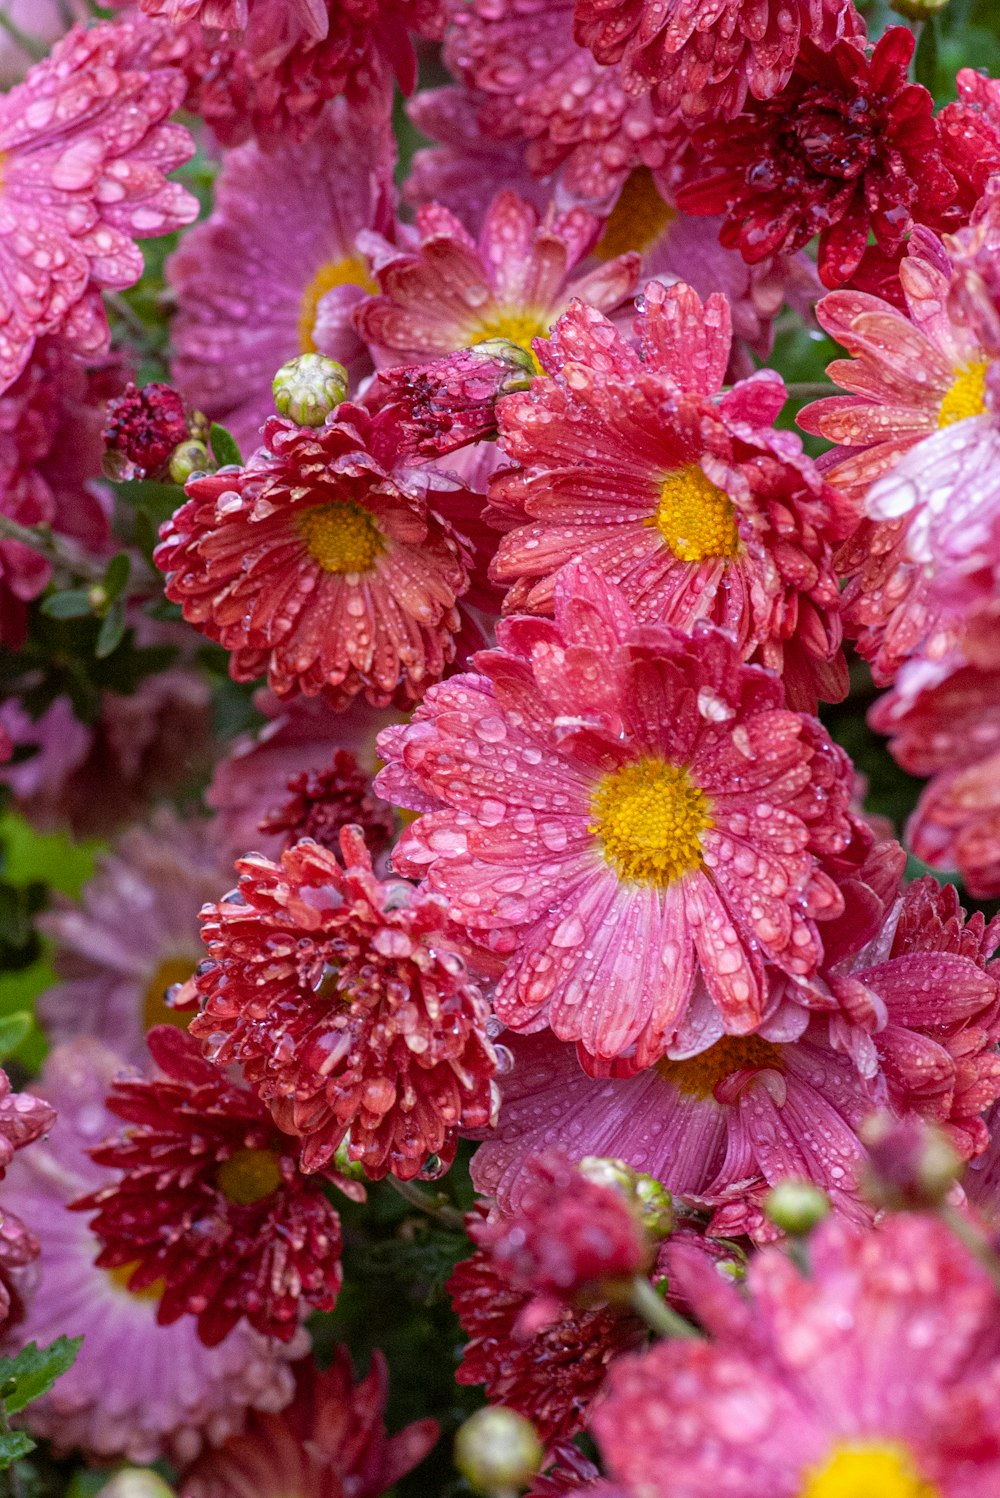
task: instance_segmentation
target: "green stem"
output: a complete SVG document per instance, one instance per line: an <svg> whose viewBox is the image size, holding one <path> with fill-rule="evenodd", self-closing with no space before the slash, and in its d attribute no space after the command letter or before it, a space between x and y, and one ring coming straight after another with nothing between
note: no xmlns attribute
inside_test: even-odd
<svg viewBox="0 0 1000 1498"><path fill-rule="evenodd" d="M442 1197L434 1198L430 1196L412 1181L403 1181L389 1174L386 1178L391 1186L409 1203L451 1230L464 1232L465 1226L464 1215L456 1208L447 1203Z"/></svg>
<svg viewBox="0 0 1000 1498"><path fill-rule="evenodd" d="M804 400L827 397L838 393L837 387L833 386L830 382L791 382L786 385L789 398L796 400Z"/></svg>
<svg viewBox="0 0 1000 1498"><path fill-rule="evenodd" d="M0 9L0 28L6 31L17 45L35 62L39 61L47 55L49 49L44 40L25 31L14 22L4 9Z"/></svg>
<svg viewBox="0 0 1000 1498"><path fill-rule="evenodd" d="M47 559L52 565L64 568L77 577L90 582L102 582L104 575L104 567L86 556L65 538L55 535L48 526L26 527L8 517L0 514L0 538L18 541Z"/></svg>
<svg viewBox="0 0 1000 1498"><path fill-rule="evenodd" d="M694 1326L682 1317L665 1302L646 1278L637 1275L632 1282L629 1298L629 1303L634 1311L656 1335L666 1337L699 1338L701 1334Z"/></svg>

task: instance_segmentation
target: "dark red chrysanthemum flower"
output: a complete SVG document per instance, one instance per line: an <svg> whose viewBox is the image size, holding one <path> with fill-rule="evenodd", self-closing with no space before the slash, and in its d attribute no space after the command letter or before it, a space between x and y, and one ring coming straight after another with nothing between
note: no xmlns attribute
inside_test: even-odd
<svg viewBox="0 0 1000 1498"><path fill-rule="evenodd" d="M221 1066L237 1060L282 1129L301 1136L301 1164L306 1171L323 1169L346 1137L348 1155L375 1178L391 1173L406 1180L426 1171L431 1156L446 1166L454 1156L458 1130L486 1127L493 1112L492 1081L497 1059L486 1033L489 1006L447 939L447 901L400 880L378 881L358 828L341 832L342 869L333 853L310 841L299 842L275 864L255 854L239 862L239 900L227 900L203 911L203 936L211 957L197 978L205 1009L192 1025Z"/></svg>
<svg viewBox="0 0 1000 1498"><path fill-rule="evenodd" d="M172 1025L151 1029L146 1039L162 1077L117 1082L107 1105L128 1127L90 1152L96 1163L123 1171L122 1179L72 1203L73 1210L96 1211L91 1227L103 1245L96 1261L102 1268L134 1267L127 1284L133 1292L164 1282L156 1319L167 1326L184 1314L197 1315L199 1336L208 1347L220 1343L243 1316L260 1332L288 1342L295 1333L304 1307L331 1310L341 1284L339 1217L324 1195L322 1180L301 1175L295 1160L295 1142L280 1133L255 1095L204 1059L195 1040Z"/></svg>
<svg viewBox="0 0 1000 1498"><path fill-rule="evenodd" d="M985 191L990 176L1000 170L1000 80L985 76L971 68L962 68L956 76L957 99L945 106L937 118L945 161L960 187L963 207L970 210Z"/></svg>
<svg viewBox="0 0 1000 1498"><path fill-rule="evenodd" d="M688 213L727 216L719 240L754 263L776 252L792 253L819 233L819 273L830 288L848 284L861 262L871 231L882 254L893 255L916 220L936 222L955 196L956 186L944 163L930 92L908 81L906 70L914 48L914 33L902 26L888 29L869 57L861 45L844 39L827 52L806 41L788 85L773 100L752 104L730 125L709 124L694 131L689 182L678 191L678 205Z"/></svg>
<svg viewBox="0 0 1000 1498"><path fill-rule="evenodd" d="M372 792L372 775L360 767L355 756L349 750L337 749L328 768L318 770L306 770L288 779L286 800L268 811L259 824L260 832L285 835L284 847L289 848L302 839L309 838L335 853L339 853L341 829L353 825L361 827L372 858L377 858L388 849L396 834L396 823L392 807Z"/></svg>
<svg viewBox="0 0 1000 1498"><path fill-rule="evenodd" d="M103 438L107 448L120 457L123 478L141 478L164 469L174 449L190 435L182 396L172 386L152 382L139 389L130 382L122 394L108 403Z"/></svg>

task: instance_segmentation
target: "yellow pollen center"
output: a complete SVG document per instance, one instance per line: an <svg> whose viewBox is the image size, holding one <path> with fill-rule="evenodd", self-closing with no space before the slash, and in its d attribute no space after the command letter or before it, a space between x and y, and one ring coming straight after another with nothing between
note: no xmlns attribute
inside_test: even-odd
<svg viewBox="0 0 1000 1498"><path fill-rule="evenodd" d="M655 514L647 523L657 528L670 551L681 561L695 563L711 558L732 558L740 550L740 540L734 506L726 494L709 480L698 466L691 466L667 475L662 483L659 502Z"/></svg>
<svg viewBox="0 0 1000 1498"><path fill-rule="evenodd" d="M470 341L473 345L493 339L505 339L517 345L531 355L537 375L544 372L531 346L531 339L538 337L548 338L551 325L544 320L542 315L533 311L502 308L495 317L481 321L473 331Z"/></svg>
<svg viewBox="0 0 1000 1498"><path fill-rule="evenodd" d="M307 286L302 296L297 324L297 334L300 353L315 353L317 350L313 335L319 301L330 291L343 285L358 285L370 294L377 294L379 288L371 277L363 260L356 255L322 264Z"/></svg>
<svg viewBox="0 0 1000 1498"><path fill-rule="evenodd" d="M158 1301L162 1298L166 1285L165 1280L159 1278L148 1286L138 1290L129 1289L128 1281L140 1262L137 1260L105 1271L112 1283L120 1290L124 1291L139 1300L150 1301Z"/></svg>
<svg viewBox="0 0 1000 1498"><path fill-rule="evenodd" d="M940 1498L937 1486L924 1481L918 1473L906 1448L893 1443L849 1444L837 1444L828 1461L822 1466L808 1469L804 1474L805 1482L800 1498Z"/></svg>
<svg viewBox="0 0 1000 1498"><path fill-rule="evenodd" d="M145 989L142 1018L145 1031L158 1024L169 1024L185 1029L193 1016L194 1010L180 1011L172 1009L164 1002L167 990L178 984L186 982L191 976L194 963L191 958L179 957L168 957L162 961Z"/></svg>
<svg viewBox="0 0 1000 1498"><path fill-rule="evenodd" d="M986 403L986 379L989 367L989 361L973 361L955 370L955 378L941 402L938 413L938 427L943 428L962 420L982 414Z"/></svg>
<svg viewBox="0 0 1000 1498"><path fill-rule="evenodd" d="M676 216L676 211L666 203L657 190L649 168L641 167L632 172L625 182L594 252L597 258L605 261L630 251L644 251L654 243L666 227Z"/></svg>
<svg viewBox="0 0 1000 1498"><path fill-rule="evenodd" d="M620 879L664 888L702 865L701 835L712 826L710 804L704 792L693 782L686 768L652 758L645 758L602 777L591 799L589 831L598 837L605 860L614 868Z"/></svg>
<svg viewBox="0 0 1000 1498"><path fill-rule="evenodd" d="M310 555L325 572L362 574L371 570L377 557L385 548L384 538L371 515L359 505L345 501L310 507L303 512L297 522L298 532L305 542Z"/></svg>
<svg viewBox="0 0 1000 1498"><path fill-rule="evenodd" d="M721 1081L735 1072L745 1069L764 1069L783 1070L779 1046L752 1035L743 1037L725 1037L699 1054L682 1060L661 1059L657 1064L657 1071L683 1094L704 1099L710 1098Z"/></svg>
<svg viewBox="0 0 1000 1498"><path fill-rule="evenodd" d="M216 1184L228 1201L238 1205L251 1205L270 1195L280 1186L282 1179L278 1158L271 1150L256 1148L245 1148L238 1150L218 1167L216 1173Z"/></svg>

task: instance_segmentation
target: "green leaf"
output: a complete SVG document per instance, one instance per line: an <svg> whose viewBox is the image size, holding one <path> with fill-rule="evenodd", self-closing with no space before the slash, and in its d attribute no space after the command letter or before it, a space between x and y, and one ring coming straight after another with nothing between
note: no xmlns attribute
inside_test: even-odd
<svg viewBox="0 0 1000 1498"><path fill-rule="evenodd" d="M102 622L95 646L95 654L98 660L104 660L115 651L124 637L126 623L124 606L119 598L110 608Z"/></svg>
<svg viewBox="0 0 1000 1498"><path fill-rule="evenodd" d="M42 612L49 617L59 619L70 619L85 616L92 612L92 607L89 590L85 589L72 589L51 594L43 600L40 606Z"/></svg>
<svg viewBox="0 0 1000 1498"><path fill-rule="evenodd" d="M67 1371L74 1363L83 1339L60 1337L46 1347L41 1349L33 1342L28 1343L16 1356L0 1358L0 1394L4 1398L6 1416L17 1413L32 1401L48 1391L59 1376Z"/></svg>
<svg viewBox="0 0 1000 1498"><path fill-rule="evenodd" d="M134 522L134 535L135 541L146 560L152 565L153 553L158 540L157 524L146 508L138 508L135 513Z"/></svg>
<svg viewBox="0 0 1000 1498"><path fill-rule="evenodd" d="M238 445L229 431L218 423L212 423L210 430L210 441L213 454L220 466L232 465L242 466L243 459Z"/></svg>
<svg viewBox="0 0 1000 1498"><path fill-rule="evenodd" d="M15 1461L24 1456L35 1449L36 1443L23 1431L0 1430L0 1470L6 1469Z"/></svg>
<svg viewBox="0 0 1000 1498"><path fill-rule="evenodd" d="M116 554L109 563L104 576L103 586L109 600L114 600L123 592L127 585L130 573L131 563L130 558L127 552L123 551Z"/></svg>
<svg viewBox="0 0 1000 1498"><path fill-rule="evenodd" d="M19 1010L0 1018L0 1060L6 1060L22 1043L32 1028L33 1020L31 1012Z"/></svg>
<svg viewBox="0 0 1000 1498"><path fill-rule="evenodd" d="M939 25L937 17L930 17L924 24L917 47L914 63L914 75L916 80L935 95L937 82L939 49L938 45L939 35Z"/></svg>

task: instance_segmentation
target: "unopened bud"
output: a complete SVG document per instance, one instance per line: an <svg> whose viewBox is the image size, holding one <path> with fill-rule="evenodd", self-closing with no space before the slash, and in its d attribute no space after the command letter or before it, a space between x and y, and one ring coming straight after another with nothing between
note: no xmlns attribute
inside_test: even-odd
<svg viewBox="0 0 1000 1498"><path fill-rule="evenodd" d="M147 1468L124 1468L115 1474L99 1491L95 1498L176 1498L175 1491L154 1470Z"/></svg>
<svg viewBox="0 0 1000 1498"><path fill-rule="evenodd" d="M910 20L922 21L932 18L946 8L950 0L890 0L890 8L898 14Z"/></svg>
<svg viewBox="0 0 1000 1498"><path fill-rule="evenodd" d="M348 375L343 365L321 354L306 353L284 364L275 375L272 387L275 406L278 412L301 426L317 427L323 424L327 415L346 398L348 387Z"/></svg>
<svg viewBox="0 0 1000 1498"><path fill-rule="evenodd" d="M173 483L183 486L195 473L211 471L214 466L209 454L208 449L204 443L193 439L181 443L174 451L170 458L169 475Z"/></svg>
<svg viewBox="0 0 1000 1498"><path fill-rule="evenodd" d="M538 370L532 352L509 339L498 337L483 340L473 345L475 352L485 354L506 364L510 371L510 376L503 384L501 393L510 393L514 391L527 389Z"/></svg>
<svg viewBox="0 0 1000 1498"><path fill-rule="evenodd" d="M675 1224L672 1196L663 1185L651 1175L640 1173L620 1159L588 1156L581 1160L578 1167L583 1175L593 1183L616 1189L625 1196L644 1230L655 1239L663 1239L672 1234Z"/></svg>
<svg viewBox="0 0 1000 1498"><path fill-rule="evenodd" d="M781 1182L768 1193L764 1202L764 1211L770 1221L782 1231L793 1236L803 1236L808 1234L828 1216L831 1210L829 1198L823 1190L809 1182L789 1179Z"/></svg>
<svg viewBox="0 0 1000 1498"><path fill-rule="evenodd" d="M455 1440L455 1465L476 1492L486 1495L520 1490L528 1485L542 1463L544 1452L534 1427L528 1419L508 1408L488 1406L476 1412L459 1428Z"/></svg>
<svg viewBox="0 0 1000 1498"><path fill-rule="evenodd" d="M348 1135L340 1144L334 1154L333 1165L335 1171L350 1180L359 1181L366 1181L367 1177L362 1162L352 1160L349 1156L350 1136Z"/></svg>
<svg viewBox="0 0 1000 1498"><path fill-rule="evenodd" d="M860 1136L868 1151L868 1158L862 1176L863 1193L874 1206L894 1210L936 1208L945 1200L962 1171L963 1162L942 1132L915 1117L899 1119L888 1113L879 1113L867 1120L860 1130Z"/></svg>

